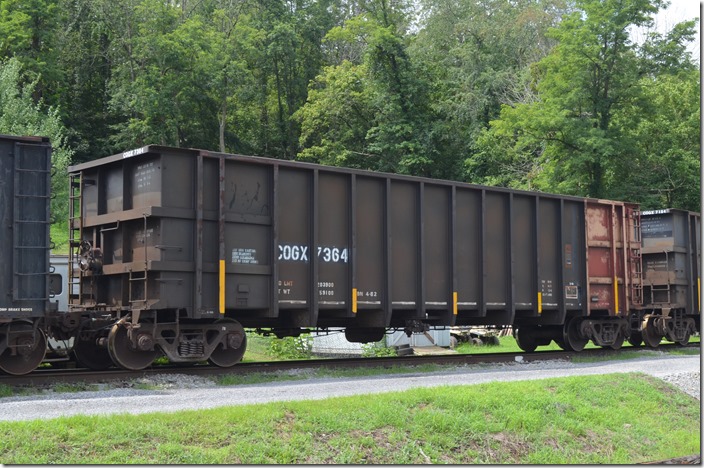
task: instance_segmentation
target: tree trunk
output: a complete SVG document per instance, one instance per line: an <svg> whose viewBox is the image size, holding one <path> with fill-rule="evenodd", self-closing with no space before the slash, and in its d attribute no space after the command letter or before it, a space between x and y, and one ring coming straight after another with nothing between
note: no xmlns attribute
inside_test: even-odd
<svg viewBox="0 0 704 468"><path fill-rule="evenodd" d="M225 143L225 132L227 117L227 99L228 98L224 97L222 102L219 126L219 148L220 152L224 153L226 152Z"/></svg>

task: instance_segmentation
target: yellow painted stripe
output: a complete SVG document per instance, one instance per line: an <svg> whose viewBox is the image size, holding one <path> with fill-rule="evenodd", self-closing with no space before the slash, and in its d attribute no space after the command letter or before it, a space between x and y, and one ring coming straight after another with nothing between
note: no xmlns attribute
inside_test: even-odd
<svg viewBox="0 0 704 468"><path fill-rule="evenodd" d="M457 292L453 292L453 314L456 315L458 314L458 294Z"/></svg>
<svg viewBox="0 0 704 468"><path fill-rule="evenodd" d="M540 315L542 312L542 292L538 292L537 294L538 312Z"/></svg>
<svg viewBox="0 0 704 468"><path fill-rule="evenodd" d="M220 314L225 314L225 260L220 260L219 263L219 310Z"/></svg>
<svg viewBox="0 0 704 468"><path fill-rule="evenodd" d="M698 285L697 289L698 301L698 308L701 312L701 278L698 278Z"/></svg>
<svg viewBox="0 0 704 468"><path fill-rule="evenodd" d="M619 314L619 303L618 286L617 277L614 277L613 281L614 287L615 311L614 309L615 314Z"/></svg>
<svg viewBox="0 0 704 468"><path fill-rule="evenodd" d="M352 312L356 314L357 312L357 288L353 288L352 291Z"/></svg>

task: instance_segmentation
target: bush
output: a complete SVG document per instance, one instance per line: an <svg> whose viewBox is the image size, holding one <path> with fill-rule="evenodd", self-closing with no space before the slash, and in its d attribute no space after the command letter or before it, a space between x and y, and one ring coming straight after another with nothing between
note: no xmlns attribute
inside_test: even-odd
<svg viewBox="0 0 704 468"><path fill-rule="evenodd" d="M371 343L366 343L362 345L362 357L386 357L397 356L396 350L392 347L388 347L385 342L385 339L381 340L382 341Z"/></svg>
<svg viewBox="0 0 704 468"><path fill-rule="evenodd" d="M287 337L280 339L275 339L271 340L269 350L272 355L281 359L306 359L311 357L312 353L312 348L313 342L312 338L309 334L305 334L298 337Z"/></svg>

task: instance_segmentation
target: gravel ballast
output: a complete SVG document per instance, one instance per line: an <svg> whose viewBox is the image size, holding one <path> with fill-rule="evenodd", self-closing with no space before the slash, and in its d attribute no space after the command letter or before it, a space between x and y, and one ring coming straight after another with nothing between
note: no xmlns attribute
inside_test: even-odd
<svg viewBox="0 0 704 468"><path fill-rule="evenodd" d="M45 392L33 395L0 398L0 420L11 421L53 418L80 414L89 415L103 415L121 413L169 412L281 401L322 399L332 397L402 391L410 388L446 385L466 385L490 382L504 382L584 375L639 372L661 378L700 400L700 356L668 356L642 358L625 361L611 361L576 364L564 361L553 361L480 366L464 366L451 370L429 373L417 373L347 378L313 378L302 380L231 386L218 386L208 379L183 375L156 375L148 379L142 378L125 384L120 388L72 393ZM148 390L136 388L134 386L153 388Z"/></svg>

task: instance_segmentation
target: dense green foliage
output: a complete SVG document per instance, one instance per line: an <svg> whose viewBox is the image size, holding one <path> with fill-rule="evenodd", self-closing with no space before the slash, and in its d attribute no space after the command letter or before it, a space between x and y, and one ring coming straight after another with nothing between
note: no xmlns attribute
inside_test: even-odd
<svg viewBox="0 0 704 468"><path fill-rule="evenodd" d="M309 359L312 355L313 338L308 334L304 334L297 337L291 337L291 336L278 339L272 339L269 344L269 354L275 358L284 360L291 359Z"/></svg>
<svg viewBox="0 0 704 468"><path fill-rule="evenodd" d="M667 34L650 33L641 45L630 40L630 28L652 26L652 16L666 4L660 0L341 0L0 0L0 62L3 96L0 132L41 133L52 137L61 154L56 163L63 170L67 161L82 162L150 143L225 151L586 196L597 196L642 202L646 208L678 207L699 211L699 70L685 47L693 39L694 21L677 24ZM46 117L48 128L34 124L7 126L18 112L34 123L38 114Z"/></svg>
<svg viewBox="0 0 704 468"><path fill-rule="evenodd" d="M21 135L38 135L50 137L53 146L52 161L57 173L64 174L73 155L73 151L67 143L67 131L62 123L60 114L56 108L44 108L42 100L35 102L33 95L38 88L37 80L26 82L23 78L23 66L17 58L12 58L0 65L0 134ZM52 177L52 191L54 195L51 202L51 211L54 222L64 224L68 216L68 177Z"/></svg>
<svg viewBox="0 0 704 468"><path fill-rule="evenodd" d="M691 40L693 23L682 23L666 39L655 33L641 47L630 42L628 31L629 27L646 25L661 3L648 0L577 0L578 11L568 15L548 34L558 42L555 48L534 66L531 73L535 99L504 106L500 115L480 137L480 162L490 181L577 195L638 201L651 208L670 206L698 210L699 179L699 116L698 73L691 62L685 59L683 44ZM508 171L493 164L497 161L512 169Z"/></svg>
<svg viewBox="0 0 704 468"><path fill-rule="evenodd" d="M77 416L45 420L0 423L0 462L10 464L415 464L432 463L459 464L629 464L656 461L700 453L700 405L695 398L658 379L640 374L616 374L416 389L382 394L228 407L197 411L135 415ZM345 377L349 385L355 385L355 378Z"/></svg>

